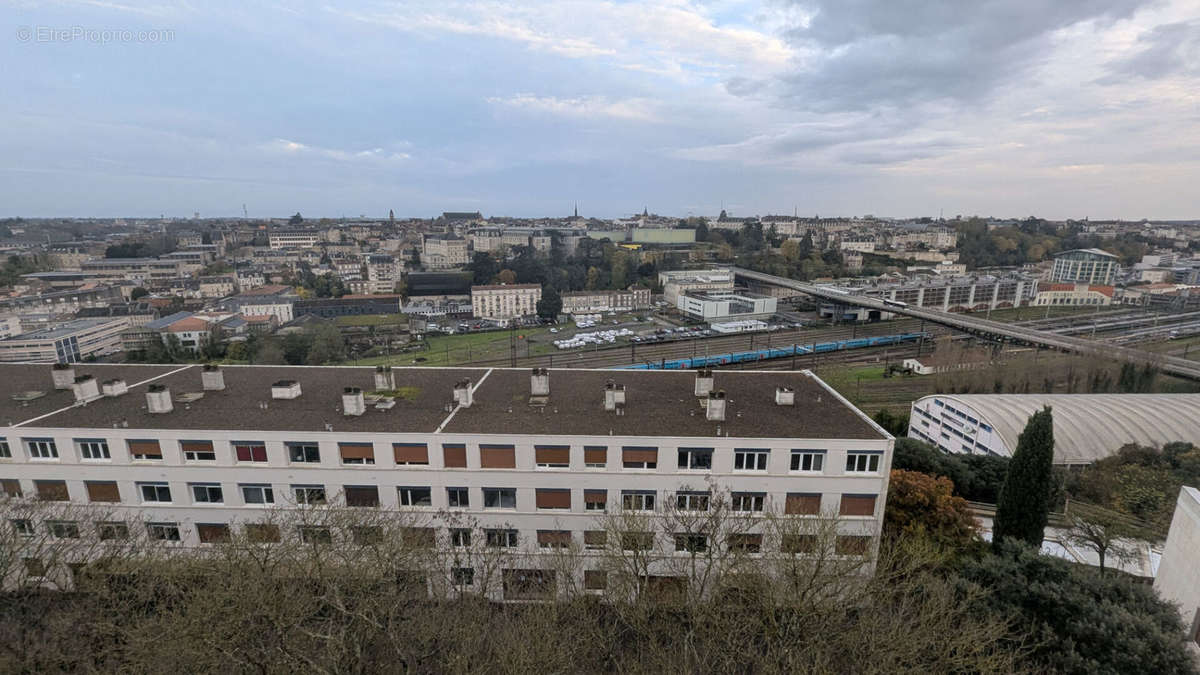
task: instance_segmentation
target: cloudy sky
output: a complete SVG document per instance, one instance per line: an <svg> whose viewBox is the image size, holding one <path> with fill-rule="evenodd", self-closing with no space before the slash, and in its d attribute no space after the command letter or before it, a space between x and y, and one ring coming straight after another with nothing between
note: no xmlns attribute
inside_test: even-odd
<svg viewBox="0 0 1200 675"><path fill-rule="evenodd" d="M285 214L429 216L445 210L479 210L488 215L566 215L577 200L584 214L611 218L648 209L672 215L799 213L807 215L965 215L1150 218L1200 218L1200 3L1195 0L645 0L428 1L424 2L192 0L157 4L128 0L0 1L0 189L0 216L187 215Z"/></svg>

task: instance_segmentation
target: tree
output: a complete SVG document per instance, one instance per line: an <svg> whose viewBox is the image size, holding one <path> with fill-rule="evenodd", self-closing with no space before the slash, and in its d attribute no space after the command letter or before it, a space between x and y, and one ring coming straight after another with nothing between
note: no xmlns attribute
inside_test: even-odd
<svg viewBox="0 0 1200 675"><path fill-rule="evenodd" d="M497 276L497 281L502 284L514 284L517 280L517 273L510 269L502 269Z"/></svg>
<svg viewBox="0 0 1200 675"><path fill-rule="evenodd" d="M138 286L131 290L130 297L131 300L136 300L146 296L150 295L149 291L146 288Z"/></svg>
<svg viewBox="0 0 1200 675"><path fill-rule="evenodd" d="M270 365L281 365L286 363L284 353L277 340L268 339L262 341L253 352L250 359L251 364Z"/></svg>
<svg viewBox="0 0 1200 675"><path fill-rule="evenodd" d="M889 410L885 408L879 410L873 417L874 421L894 436L901 437L907 434L909 418L907 414L896 415Z"/></svg>
<svg viewBox="0 0 1200 675"><path fill-rule="evenodd" d="M476 285L483 285L490 284L499 271L499 265L490 253L485 251L476 251L473 255L471 262L464 268L473 274L473 283Z"/></svg>
<svg viewBox="0 0 1200 675"><path fill-rule="evenodd" d="M979 524L971 512L966 500L953 495L954 484L945 477L935 477L915 471L893 470L890 475L884 523L884 535L888 537L915 536L924 537L950 550L961 551L977 540Z"/></svg>
<svg viewBox="0 0 1200 675"><path fill-rule="evenodd" d="M536 310L539 317L546 319L556 319L562 310L563 304L562 298L557 290L554 286L548 285L543 288L541 297L537 303Z"/></svg>
<svg viewBox="0 0 1200 675"><path fill-rule="evenodd" d="M709 235L709 228L706 222L701 218L695 229L695 242L707 242Z"/></svg>
<svg viewBox="0 0 1200 675"><path fill-rule="evenodd" d="M311 343L305 361L310 365L322 365L339 362L345 359L346 354L345 343L339 330L332 322L320 322L313 325L308 331L311 337Z"/></svg>
<svg viewBox="0 0 1200 675"><path fill-rule="evenodd" d="M1136 550L1129 546L1127 541L1135 534L1136 530L1129 517L1103 508L1091 507L1077 503L1072 503L1072 508L1067 517L1069 525L1063 536L1068 543L1090 549L1098 555L1100 574L1106 574L1106 561L1110 556L1120 561L1127 561L1136 557Z"/></svg>
<svg viewBox="0 0 1200 675"><path fill-rule="evenodd" d="M1017 448L1012 457L1005 483L1001 491L994 524L993 542L998 548L1004 539L1011 538L1035 547L1041 546L1053 496L1053 465L1054 453L1053 424L1052 409L1048 406L1032 415L1018 439Z"/></svg>
<svg viewBox="0 0 1200 675"><path fill-rule="evenodd" d="M410 264L414 269L418 269L421 267L422 263L420 251L418 248L414 248L411 255L410 260Z"/></svg>

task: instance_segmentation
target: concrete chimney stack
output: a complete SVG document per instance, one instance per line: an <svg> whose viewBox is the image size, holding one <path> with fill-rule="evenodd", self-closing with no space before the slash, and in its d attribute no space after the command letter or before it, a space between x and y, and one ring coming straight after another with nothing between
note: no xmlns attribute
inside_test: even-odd
<svg viewBox="0 0 1200 675"><path fill-rule="evenodd" d="M347 387L343 389L342 401L343 413L347 416L360 416L365 413L366 408L364 396L360 388L353 387Z"/></svg>
<svg viewBox="0 0 1200 675"><path fill-rule="evenodd" d="M625 385L619 384L615 386L614 395L614 402L619 407L624 407L626 404L626 392Z"/></svg>
<svg viewBox="0 0 1200 675"><path fill-rule="evenodd" d="M706 397L713 390L714 382L714 377L712 369L701 369L696 372L695 386L694 395L698 397Z"/></svg>
<svg viewBox="0 0 1200 675"><path fill-rule="evenodd" d="M709 392L706 410L706 418L710 421L724 421L726 417L726 398L725 391Z"/></svg>
<svg viewBox="0 0 1200 675"><path fill-rule="evenodd" d="M85 404L102 397L97 380L91 375L84 375L74 379L72 387L76 402Z"/></svg>
<svg viewBox="0 0 1200 675"><path fill-rule="evenodd" d="M606 383L604 393L604 407L606 411L613 411L616 407L616 385L611 380Z"/></svg>
<svg viewBox="0 0 1200 675"><path fill-rule="evenodd" d="M52 375L54 388L58 390L65 390L73 388L75 380L75 371L72 365L64 363L57 363L52 366Z"/></svg>
<svg viewBox="0 0 1200 675"><path fill-rule="evenodd" d="M534 368L531 375L531 396L549 396L550 392L550 377L548 369L544 368Z"/></svg>
<svg viewBox="0 0 1200 675"><path fill-rule="evenodd" d="M775 397L775 401L776 405L785 406L794 406L795 392L792 387L781 386L776 388Z"/></svg>
<svg viewBox="0 0 1200 675"><path fill-rule="evenodd" d="M455 386L454 399L462 408L469 408L473 403L473 394L470 379L466 379L459 381Z"/></svg>
<svg viewBox="0 0 1200 675"><path fill-rule="evenodd" d="M272 384L271 389L272 399L279 400L287 400L299 398L301 395L301 387L299 382L294 380L282 380Z"/></svg>
<svg viewBox="0 0 1200 675"><path fill-rule="evenodd" d="M201 373L202 381L202 389L205 391L221 391L225 389L223 373L219 365L213 364L206 364L202 369Z"/></svg>
<svg viewBox="0 0 1200 675"><path fill-rule="evenodd" d="M121 379L113 379L102 382L102 392L105 397L114 397L126 394L128 391L127 383Z"/></svg>
<svg viewBox="0 0 1200 675"><path fill-rule="evenodd" d="M153 384L149 386L146 396L147 398L147 409L149 413L156 414L170 413L173 409L172 397L170 391L165 385L157 384Z"/></svg>
<svg viewBox="0 0 1200 675"><path fill-rule="evenodd" d="M390 366L377 366L374 375L375 391L391 391L396 389L394 374Z"/></svg>

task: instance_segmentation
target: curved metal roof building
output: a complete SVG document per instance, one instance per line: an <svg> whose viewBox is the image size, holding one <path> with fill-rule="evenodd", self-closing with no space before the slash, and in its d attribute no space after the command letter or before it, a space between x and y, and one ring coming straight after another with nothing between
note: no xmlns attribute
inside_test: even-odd
<svg viewBox="0 0 1200 675"><path fill-rule="evenodd" d="M1200 445L1200 394L991 394L969 395L938 394L921 398L912 404L909 435L934 444L949 452L990 453L1009 457L1016 448L1018 437L1032 414L1048 405L1053 409L1056 464L1076 465L1087 464L1110 455L1127 443L1158 446L1177 441L1186 441Z"/></svg>

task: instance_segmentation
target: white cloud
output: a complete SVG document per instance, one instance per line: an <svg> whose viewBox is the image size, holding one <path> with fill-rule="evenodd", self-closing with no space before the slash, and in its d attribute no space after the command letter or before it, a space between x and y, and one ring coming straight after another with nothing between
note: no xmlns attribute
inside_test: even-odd
<svg viewBox="0 0 1200 675"><path fill-rule="evenodd" d="M558 116L589 119L594 118L608 118L639 121L657 121L657 101L639 98L619 100L611 100L601 96L562 98L521 93L510 97L491 97L486 100L492 105L534 113L540 113Z"/></svg>
<svg viewBox="0 0 1200 675"><path fill-rule="evenodd" d="M410 159L411 155L405 152L389 151L379 147L355 151L311 146L300 142L279 138L261 145L261 148L271 153L281 153L299 156L305 156L323 158L346 162L360 160L391 161L401 161Z"/></svg>

